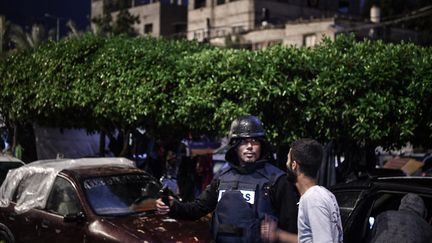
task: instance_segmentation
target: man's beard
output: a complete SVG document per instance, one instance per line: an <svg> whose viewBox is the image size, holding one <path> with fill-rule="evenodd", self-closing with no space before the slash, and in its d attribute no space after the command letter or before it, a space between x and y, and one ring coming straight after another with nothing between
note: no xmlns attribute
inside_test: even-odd
<svg viewBox="0 0 432 243"><path fill-rule="evenodd" d="M286 171L288 181L293 182L291 183L296 183L297 181L297 177L295 173L292 169L288 167L287 169L287 173Z"/></svg>

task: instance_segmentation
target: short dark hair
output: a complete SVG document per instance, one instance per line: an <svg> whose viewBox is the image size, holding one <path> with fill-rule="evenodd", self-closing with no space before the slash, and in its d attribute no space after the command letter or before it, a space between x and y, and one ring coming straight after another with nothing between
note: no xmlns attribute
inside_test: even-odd
<svg viewBox="0 0 432 243"><path fill-rule="evenodd" d="M317 174L322 162L323 153L323 149L320 143L313 139L308 138L304 138L295 141L290 145L291 151L291 159L297 162L300 166L300 171L304 174L309 177L316 178Z"/></svg>

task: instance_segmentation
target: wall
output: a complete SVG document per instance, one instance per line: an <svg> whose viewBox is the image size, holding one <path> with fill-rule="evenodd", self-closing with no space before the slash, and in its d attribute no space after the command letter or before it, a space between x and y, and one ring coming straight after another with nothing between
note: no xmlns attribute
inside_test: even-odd
<svg viewBox="0 0 432 243"><path fill-rule="evenodd" d="M149 4L134 7L129 9L129 11L131 14L136 16L139 15L140 23L134 25L134 27L138 32L140 35L144 35L144 26L147 24L153 24L153 30L151 34L151 35L155 37L159 37L161 34L161 23L160 18L161 8L161 4L160 2L157 2Z"/></svg>
<svg viewBox="0 0 432 243"><path fill-rule="evenodd" d="M323 35L325 35L333 39L337 30L333 27L335 24L335 20L332 18L325 20L319 20L315 22L291 23L287 23L285 29L285 38L283 43L286 45L290 45L303 46L305 41L304 39L305 35L315 35L316 39L316 44L320 42L324 38Z"/></svg>
<svg viewBox="0 0 432 243"><path fill-rule="evenodd" d="M225 35L231 33L234 25L238 29L253 29L255 20L254 1L248 0L240 0L238 1L229 2L219 5L207 5L208 7L193 9L193 5L189 6L188 17L188 27L187 39L193 39L202 40L208 35L207 18L210 20L210 26L212 31L211 35ZM211 3L209 0L207 3Z"/></svg>

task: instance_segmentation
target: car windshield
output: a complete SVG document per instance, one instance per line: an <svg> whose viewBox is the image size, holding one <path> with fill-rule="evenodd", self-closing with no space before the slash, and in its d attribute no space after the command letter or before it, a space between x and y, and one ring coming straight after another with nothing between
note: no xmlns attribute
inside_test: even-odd
<svg viewBox="0 0 432 243"><path fill-rule="evenodd" d="M108 216L117 215L132 214L155 209L155 200L158 198L161 185L151 177L145 174L128 174L124 175L116 175L101 177L86 178L83 182L83 186L85 193L90 205L96 214Z"/></svg>

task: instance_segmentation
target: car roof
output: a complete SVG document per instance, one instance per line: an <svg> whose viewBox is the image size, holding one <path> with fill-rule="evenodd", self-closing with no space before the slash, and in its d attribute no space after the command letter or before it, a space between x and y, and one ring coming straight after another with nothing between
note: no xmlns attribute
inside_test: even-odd
<svg viewBox="0 0 432 243"><path fill-rule="evenodd" d="M25 181L25 187L23 187L15 206L15 211L18 213L22 213L37 207L43 208L44 207L56 176L62 171L78 169L103 167L106 169L109 167L113 167L136 168L133 161L123 158L108 158L105 157L101 158L64 159L56 160L43 160L33 162L9 171L5 180L0 188L0 207L7 207L12 199L14 193L20 182Z"/></svg>
<svg viewBox="0 0 432 243"><path fill-rule="evenodd" d="M432 189L432 177L411 176L404 176L400 177L383 177L375 178L376 183L383 184L397 184L407 186L412 186L430 188Z"/></svg>
<svg viewBox="0 0 432 243"><path fill-rule="evenodd" d="M15 162L19 163L24 164L24 162L17 158L12 156L6 155L4 155L0 154L0 163L5 162Z"/></svg>
<svg viewBox="0 0 432 243"><path fill-rule="evenodd" d="M345 183L337 184L331 187L331 190L356 189L362 189L371 187L372 185L389 186L394 187L399 185L405 187L409 187L428 188L426 189L432 188L432 177L408 176L390 176L386 177L365 177Z"/></svg>
<svg viewBox="0 0 432 243"><path fill-rule="evenodd" d="M112 175L122 174L134 172L142 172L144 171L136 167L130 167L118 165L99 165L101 166L87 165L89 166L84 166L73 168L64 169L59 173L67 175L71 177L79 177L81 178L96 177Z"/></svg>
<svg viewBox="0 0 432 243"><path fill-rule="evenodd" d="M135 163L129 159L123 158L102 157L98 158L91 158L69 159L42 160L41 160L30 163L20 169L24 170L34 168L38 168L42 170L53 170L60 171L66 169L70 169L86 167L91 167L107 165L118 165L122 166L135 167Z"/></svg>

